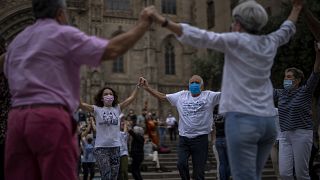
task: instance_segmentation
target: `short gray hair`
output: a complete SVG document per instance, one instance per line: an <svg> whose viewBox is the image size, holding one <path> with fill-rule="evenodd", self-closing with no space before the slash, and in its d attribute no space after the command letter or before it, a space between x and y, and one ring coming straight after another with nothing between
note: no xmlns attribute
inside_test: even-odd
<svg viewBox="0 0 320 180"><path fill-rule="evenodd" d="M203 78L201 76L197 75L193 75L189 80L189 85L190 83L191 78L195 76L200 79L200 85L203 85L204 83Z"/></svg>
<svg viewBox="0 0 320 180"><path fill-rule="evenodd" d="M57 14L59 8L66 8L66 1L64 0L32 0L32 7L34 15L36 19L51 18L55 18Z"/></svg>
<svg viewBox="0 0 320 180"><path fill-rule="evenodd" d="M138 126L134 126L133 131L135 134L142 135L143 137L144 133L144 129L143 128Z"/></svg>
<svg viewBox="0 0 320 180"><path fill-rule="evenodd" d="M268 15L265 9L259 4L255 1L251 0L242 3L236 6L233 10L232 15L234 20L239 22L241 25L247 32L252 33L256 33L260 31L267 24L268 20Z"/></svg>

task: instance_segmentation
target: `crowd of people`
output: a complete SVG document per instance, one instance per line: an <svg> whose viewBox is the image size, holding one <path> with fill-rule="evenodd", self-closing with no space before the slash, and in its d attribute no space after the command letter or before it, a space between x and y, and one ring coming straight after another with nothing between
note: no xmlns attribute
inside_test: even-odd
<svg viewBox="0 0 320 180"><path fill-rule="evenodd" d="M140 172L142 168L141 165L143 161L150 161L154 162L154 168L157 172L170 171L170 170L160 166L158 153L167 153L170 151L163 151L162 148L168 148L165 144L165 138L168 131L170 130L164 129L162 140L160 142L160 132L159 119L155 113L148 112L141 116L144 118L138 126L137 121L137 116L132 109L127 116L122 113L118 115L112 114L118 117L119 122L112 131L111 126L112 117L105 113L107 115L102 115L103 119L99 119L102 114L95 114L95 110L87 104L81 103L82 109L77 111L75 117L79 122L78 124L79 144L81 151L81 155L78 172L83 175L83 179L92 179L95 175L96 169L99 169L102 179L112 179L127 180L128 178L129 167L131 167L132 176L136 179L142 179ZM108 130L99 128L101 126L101 122L105 122L109 121L111 125L107 126ZM108 139L118 140L117 144L108 144ZM116 152L103 152L108 150L108 146L112 151L113 147L117 147ZM170 121L173 117L170 112L166 121ZM136 91L136 89L129 98L134 98ZM96 96L101 96L105 88ZM153 120L152 126L148 125ZM105 135L106 130L109 134ZM142 123L146 124L143 126L140 124ZM166 127L166 122L163 123ZM170 129L175 127L170 126ZM151 130L153 133L149 134ZM119 137L114 136L119 135Z"/></svg>
<svg viewBox="0 0 320 180"><path fill-rule="evenodd" d="M177 141L178 151L177 167L182 180L192 179L201 180L205 178L205 167L208 157L209 137L212 133L213 148L219 160L219 179L250 180L261 179L263 168L271 152L277 152L272 157L278 177L284 180L310 180L309 165L313 145L312 96L320 78L320 23L303 4L303 0L293 0L290 15L276 31L266 35L259 34L268 21L268 15L264 8L255 1L247 1L236 6L232 12L231 32L217 33L201 29L187 24L173 22L156 11L154 6L146 7L142 10L136 25L129 30L108 40L87 35L76 28L68 26L65 0L31 0L36 21L19 34L10 44L6 53L0 57L1 70L7 78L11 97L5 143L5 171L4 175L6 180L27 179L56 179L77 180L79 169L83 170L83 178L93 178L96 163L103 180L127 179L129 164L134 179L138 180L142 179L140 168L144 159L153 161L157 171L161 171L158 154L165 145L164 135L167 127L171 141ZM111 87L104 87L96 94L93 106L80 100L80 65L98 67L102 61L111 60L122 55L138 41L150 27L152 23L158 24L174 33L182 44L188 45L198 48L208 48L224 53L224 67L221 92L205 90L202 76L192 74L188 83L188 89L166 94L151 87L145 77L140 77L131 95L120 103L117 92ZM316 56L311 74L305 82L303 72L297 68L289 68L284 71L283 89L274 89L270 79L271 71L278 48L289 42L296 32L296 23L302 11L305 15L304 20L316 39L314 48ZM178 111L179 119L175 119L170 111L166 120L157 117L156 113L143 109L142 115L136 116L133 110L129 110L128 117L121 114L137 97L140 88L161 101L167 101ZM77 124L75 113L79 108L90 115L84 120ZM191 156L194 174L190 175L188 160ZM218 111L213 110L219 105ZM82 152L80 158L79 146ZM51 68L48 74L47 67Z"/></svg>

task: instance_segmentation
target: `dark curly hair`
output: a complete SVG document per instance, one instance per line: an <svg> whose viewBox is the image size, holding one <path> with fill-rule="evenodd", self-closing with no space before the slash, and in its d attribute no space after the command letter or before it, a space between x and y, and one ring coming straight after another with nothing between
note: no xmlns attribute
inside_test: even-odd
<svg viewBox="0 0 320 180"><path fill-rule="evenodd" d="M114 98L114 100L112 104L112 107L115 107L118 103L118 96L114 89L113 89L109 87L105 87L101 89L100 89L96 95L94 99L95 101L95 105L99 107L104 107L104 104L102 98L103 100L103 93L105 89L108 89L112 91Z"/></svg>

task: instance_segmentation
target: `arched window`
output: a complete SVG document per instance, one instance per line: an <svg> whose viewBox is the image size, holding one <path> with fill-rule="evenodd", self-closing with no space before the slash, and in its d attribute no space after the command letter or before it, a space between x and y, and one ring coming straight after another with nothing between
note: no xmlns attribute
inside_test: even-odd
<svg viewBox="0 0 320 180"><path fill-rule="evenodd" d="M170 75L175 75L175 58L174 47L169 41L165 46L165 74Z"/></svg>
<svg viewBox="0 0 320 180"><path fill-rule="evenodd" d="M208 0L207 3L207 19L208 29L210 29L214 27L215 25L215 4L213 0Z"/></svg>
<svg viewBox="0 0 320 180"><path fill-rule="evenodd" d="M124 73L124 64L123 60L124 62L124 57L122 56L118 57L117 59L113 61L113 72L116 73Z"/></svg>
<svg viewBox="0 0 320 180"><path fill-rule="evenodd" d="M126 11L130 10L130 0L105 0L105 6L107 10L111 10Z"/></svg>
<svg viewBox="0 0 320 180"><path fill-rule="evenodd" d="M162 13L171 14L176 14L176 0L163 0L161 1Z"/></svg>

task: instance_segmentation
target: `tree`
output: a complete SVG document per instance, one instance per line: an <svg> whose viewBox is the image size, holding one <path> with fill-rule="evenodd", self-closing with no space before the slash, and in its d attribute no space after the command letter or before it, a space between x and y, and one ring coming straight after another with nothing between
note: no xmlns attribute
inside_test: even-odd
<svg viewBox="0 0 320 180"><path fill-rule="evenodd" d="M205 88L210 89L216 90L216 91L220 90L221 86L222 77L223 65L223 54L221 53L217 53L209 52L207 56L201 57L195 57L192 61L193 66L192 67L193 74L197 74L201 76L203 79Z"/></svg>

